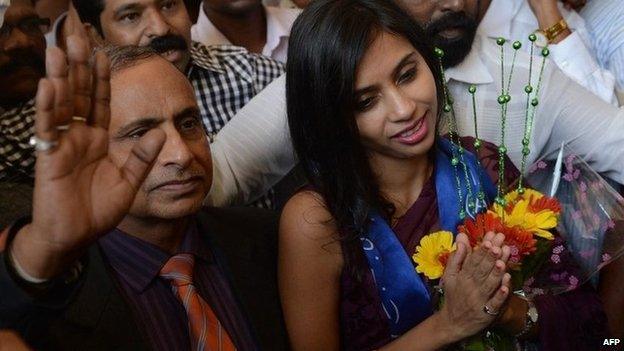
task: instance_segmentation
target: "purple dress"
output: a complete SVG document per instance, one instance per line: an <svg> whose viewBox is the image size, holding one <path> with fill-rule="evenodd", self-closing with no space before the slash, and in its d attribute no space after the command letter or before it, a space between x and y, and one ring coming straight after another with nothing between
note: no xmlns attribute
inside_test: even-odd
<svg viewBox="0 0 624 351"><path fill-rule="evenodd" d="M555 296L538 296L535 301L539 314L539 335L538 342L541 350L591 350L598 349L607 333L607 320L597 293L588 286L583 286L573 291ZM342 273L341 284L340 317L342 350L372 350L391 342L389 326L370 270L365 269L361 279L357 279L345 269ZM392 228L409 257L413 254L416 247L423 236L440 229L439 224L436 190L433 176L424 185L418 199L396 223ZM479 158L483 167L493 180L497 182L498 162L497 148L492 144L484 143ZM519 172L507 159L505 181L508 186L518 178ZM562 252L560 266L574 265L571 257ZM357 266L367 267L367 261L362 251L357 256ZM463 145L472 145L472 138L463 138ZM430 283L426 282L429 289L435 302L435 294ZM539 275L547 275L552 272L544 272Z"/></svg>

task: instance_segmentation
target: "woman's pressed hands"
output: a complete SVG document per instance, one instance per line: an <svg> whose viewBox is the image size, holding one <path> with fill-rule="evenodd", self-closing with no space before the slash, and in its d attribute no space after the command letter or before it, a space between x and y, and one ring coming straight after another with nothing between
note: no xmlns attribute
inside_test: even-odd
<svg viewBox="0 0 624 351"><path fill-rule="evenodd" d="M457 249L450 257L442 281L444 292L444 301L439 314L451 342L455 342L478 333L496 320L509 295L510 289L510 276L506 271L506 263L510 255L509 247L504 245L504 234L487 233L479 247L471 249L470 242L465 234L459 233L456 240Z"/></svg>

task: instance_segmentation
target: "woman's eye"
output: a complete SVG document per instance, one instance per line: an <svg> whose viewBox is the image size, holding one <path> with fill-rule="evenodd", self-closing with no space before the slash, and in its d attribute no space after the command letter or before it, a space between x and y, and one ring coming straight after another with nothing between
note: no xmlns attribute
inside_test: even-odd
<svg viewBox="0 0 624 351"><path fill-rule="evenodd" d="M411 81L415 76L416 74L416 69L414 68L408 70L402 74L401 75L398 80L398 83L402 83Z"/></svg>
<svg viewBox="0 0 624 351"><path fill-rule="evenodd" d="M357 110L361 111L365 111L369 109L374 105L375 101L375 97L369 97L359 101L356 106Z"/></svg>

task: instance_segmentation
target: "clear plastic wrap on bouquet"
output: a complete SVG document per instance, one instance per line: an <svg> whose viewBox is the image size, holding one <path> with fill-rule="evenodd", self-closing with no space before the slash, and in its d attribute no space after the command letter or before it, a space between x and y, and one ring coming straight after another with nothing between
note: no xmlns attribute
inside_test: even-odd
<svg viewBox="0 0 624 351"><path fill-rule="evenodd" d="M547 290L551 293L558 293L567 291L590 280L597 282L597 272L606 265L624 254L624 200L610 184L590 167L585 161L568 147L562 145L555 158L543 158L530 167L527 177L530 187L558 200L561 206L561 212L557 227L558 234L566 241L565 246L578 265L577 273L551 272L548 284L542 283L538 291ZM556 262L557 248L555 247L550 260Z"/></svg>

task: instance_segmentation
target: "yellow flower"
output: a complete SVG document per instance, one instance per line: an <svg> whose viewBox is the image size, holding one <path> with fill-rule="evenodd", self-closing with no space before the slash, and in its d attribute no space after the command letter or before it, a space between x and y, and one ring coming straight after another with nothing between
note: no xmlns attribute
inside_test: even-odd
<svg viewBox="0 0 624 351"><path fill-rule="evenodd" d="M415 253L412 257L413 261L417 264L416 269L418 273L423 273L428 279L437 279L442 276L449 256L451 252L455 251L456 247L453 242L454 238L453 233L446 231L438 231L425 236L421 239L420 244L416 249Z"/></svg>
<svg viewBox="0 0 624 351"><path fill-rule="evenodd" d="M504 198L508 204L512 204L520 200L534 201L539 199L543 197L543 194L533 189L525 188L523 194L519 194L517 190L512 191L506 194Z"/></svg>
<svg viewBox="0 0 624 351"><path fill-rule="evenodd" d="M530 232L539 237L549 240L553 240L555 236L549 231L557 226L558 218L557 213L549 209L545 209L538 212L529 211L530 201L522 199L515 202L515 204L511 204L505 209L499 205L494 205L494 211L503 221L504 225L511 227L518 226Z"/></svg>

